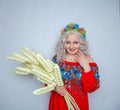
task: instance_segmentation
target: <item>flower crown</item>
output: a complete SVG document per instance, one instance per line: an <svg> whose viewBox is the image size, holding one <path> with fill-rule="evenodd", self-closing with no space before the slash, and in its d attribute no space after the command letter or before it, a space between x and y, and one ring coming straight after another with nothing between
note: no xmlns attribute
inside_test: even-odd
<svg viewBox="0 0 120 110"><path fill-rule="evenodd" d="M64 33L64 32L71 31L76 31L80 33L81 34L82 34L83 39L86 39L86 32L84 28L80 28L78 24L72 23L71 23L67 25L66 26L65 28L61 30L61 35L65 34Z"/></svg>

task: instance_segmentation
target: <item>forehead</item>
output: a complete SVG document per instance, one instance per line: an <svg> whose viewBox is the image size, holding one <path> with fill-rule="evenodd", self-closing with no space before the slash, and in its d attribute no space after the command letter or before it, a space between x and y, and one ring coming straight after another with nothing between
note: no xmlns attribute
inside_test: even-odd
<svg viewBox="0 0 120 110"><path fill-rule="evenodd" d="M69 41L79 41L80 40L78 36L73 35L75 34L70 34L72 35L67 36L66 40Z"/></svg>

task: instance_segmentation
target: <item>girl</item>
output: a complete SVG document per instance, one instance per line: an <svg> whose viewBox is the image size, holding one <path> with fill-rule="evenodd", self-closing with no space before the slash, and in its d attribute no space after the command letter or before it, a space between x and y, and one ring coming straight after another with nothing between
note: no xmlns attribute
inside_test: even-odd
<svg viewBox="0 0 120 110"><path fill-rule="evenodd" d="M79 28L79 25L77 24L72 23L70 24L69 24L62 30L60 39L57 44L56 49L56 54L53 58L53 61L59 65L61 72L62 77L64 84L64 86L62 87L56 87L54 91L51 92L49 107L49 110L68 110L67 105L63 96L65 95L65 90L67 90L73 97L81 110L89 110L88 97L87 93L89 93L93 92L97 89L99 88L99 79L98 68L97 64L93 61L90 55L89 55L87 42L86 39L86 33L84 29L83 28Z"/></svg>

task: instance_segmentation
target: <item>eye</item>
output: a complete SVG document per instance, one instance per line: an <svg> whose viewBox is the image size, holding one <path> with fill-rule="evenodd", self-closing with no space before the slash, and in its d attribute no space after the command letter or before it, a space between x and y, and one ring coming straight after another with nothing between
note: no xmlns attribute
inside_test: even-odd
<svg viewBox="0 0 120 110"><path fill-rule="evenodd" d="M76 41L75 40L74 44L78 44L80 42Z"/></svg>
<svg viewBox="0 0 120 110"><path fill-rule="evenodd" d="M66 44L70 44L70 42L68 41L65 42Z"/></svg>

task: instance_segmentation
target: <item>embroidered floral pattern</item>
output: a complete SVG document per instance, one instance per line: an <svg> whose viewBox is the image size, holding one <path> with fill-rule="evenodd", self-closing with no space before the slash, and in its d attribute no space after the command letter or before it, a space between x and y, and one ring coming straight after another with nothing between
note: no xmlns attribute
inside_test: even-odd
<svg viewBox="0 0 120 110"><path fill-rule="evenodd" d="M95 73L94 76L95 78L99 79L99 71L97 66L93 66L92 68L91 66L91 70Z"/></svg>
<svg viewBox="0 0 120 110"><path fill-rule="evenodd" d="M82 87L81 81L81 77L84 71L82 67L83 66L78 65L80 64L74 65L66 64L62 62L59 63L59 64L62 76L62 77L64 84L66 87L71 89L71 85L73 90L74 89L75 89L76 86L77 88L77 89ZM95 79L99 81L99 76L98 69L97 65L93 65L92 64L91 69L94 73L94 77L97 78ZM56 56L54 56L52 60L52 61L56 63Z"/></svg>
<svg viewBox="0 0 120 110"><path fill-rule="evenodd" d="M62 75L62 78L65 85L80 85L81 77L83 70L83 68L82 67L78 65L79 66L66 65L62 63L59 64Z"/></svg>

